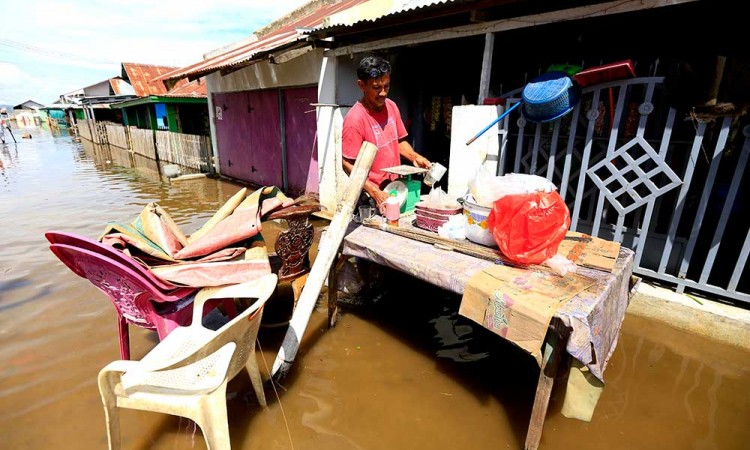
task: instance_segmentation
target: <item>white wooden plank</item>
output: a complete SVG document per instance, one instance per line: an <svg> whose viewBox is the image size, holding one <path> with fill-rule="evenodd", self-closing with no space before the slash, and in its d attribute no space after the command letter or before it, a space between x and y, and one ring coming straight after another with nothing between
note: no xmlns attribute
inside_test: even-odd
<svg viewBox="0 0 750 450"><path fill-rule="evenodd" d="M490 105L457 105L452 108L451 137L448 177L448 195L453 198L461 197L467 193L469 188L469 182L475 175L480 167L484 166L490 173L497 174L498 155L499 151L498 124L494 125L467 147L466 142L480 131L499 117L497 107Z"/></svg>

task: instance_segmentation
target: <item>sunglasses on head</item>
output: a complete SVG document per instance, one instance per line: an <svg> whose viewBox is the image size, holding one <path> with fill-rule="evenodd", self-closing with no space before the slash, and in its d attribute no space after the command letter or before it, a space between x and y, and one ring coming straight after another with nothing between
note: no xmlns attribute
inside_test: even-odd
<svg viewBox="0 0 750 450"><path fill-rule="evenodd" d="M373 78L378 78L384 75L389 73L391 69L390 64L386 63L384 63L377 67L371 68L369 72L370 77Z"/></svg>

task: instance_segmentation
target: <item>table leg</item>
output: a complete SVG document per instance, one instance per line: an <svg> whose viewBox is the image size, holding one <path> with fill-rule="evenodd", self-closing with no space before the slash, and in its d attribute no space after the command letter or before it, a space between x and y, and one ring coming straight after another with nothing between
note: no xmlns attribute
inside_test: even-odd
<svg viewBox="0 0 750 450"><path fill-rule="evenodd" d="M540 443L543 427L549 403L551 393L560 360L561 352L565 350L566 340L561 334L563 326L554 318L544 344L543 358L528 430L524 448L526 450L537 450Z"/></svg>

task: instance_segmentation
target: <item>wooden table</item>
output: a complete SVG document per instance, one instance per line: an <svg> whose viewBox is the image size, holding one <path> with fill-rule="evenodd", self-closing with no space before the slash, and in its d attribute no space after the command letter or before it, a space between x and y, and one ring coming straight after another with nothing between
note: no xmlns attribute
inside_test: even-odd
<svg viewBox="0 0 750 450"><path fill-rule="evenodd" d="M566 352L589 368L592 374L601 380L608 361L614 351L625 312L634 291L631 283L634 255L632 250L622 247L612 273L580 267L577 273L594 279L596 283L593 287L577 295L563 305L555 314L545 340L539 378L525 443L525 450L534 450L538 448L552 388L562 352ZM379 230L362 226L352 226L348 231L340 250L341 256L354 256L367 261L395 269L460 295L470 278L477 272L495 263L456 252L436 249L433 245L416 241ZM337 289L328 289L329 325L335 325L337 309ZM335 263L329 274L329 286L336 286Z"/></svg>

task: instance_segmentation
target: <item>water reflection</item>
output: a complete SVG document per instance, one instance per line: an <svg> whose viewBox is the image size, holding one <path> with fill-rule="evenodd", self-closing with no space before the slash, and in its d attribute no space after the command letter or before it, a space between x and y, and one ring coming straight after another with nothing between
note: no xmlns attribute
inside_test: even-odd
<svg viewBox="0 0 750 450"><path fill-rule="evenodd" d="M228 404L232 449L426 449L432 450L522 448L538 375L535 362L520 350L455 314L459 298L409 278L388 278L378 302L356 302L342 308L342 316L334 329L327 330L324 306L315 310L291 374L280 386L268 386L269 409L262 411L247 393L252 387L243 375L230 384ZM111 150L72 142L69 136L36 130L32 139L2 148L0 200L0 364L0 440L2 448L35 450L59 446L87 450L106 448L106 432L96 380L99 369L119 356L115 317L110 304L89 282L75 276L51 254L42 233L53 228L97 237L108 221L131 221L149 201L161 204L187 233L196 228L242 186L213 179L172 182L161 176L155 163L134 157L129 164ZM562 417L562 387L554 390L540 449L745 449L749 440L750 359L747 353L629 315L605 375L606 387L590 424ZM205 449L201 434L188 420L130 410L121 417L124 449ZM262 369L268 372L284 334L282 327L261 330ZM153 333L135 328L130 332L133 357L140 357L157 343Z"/></svg>

